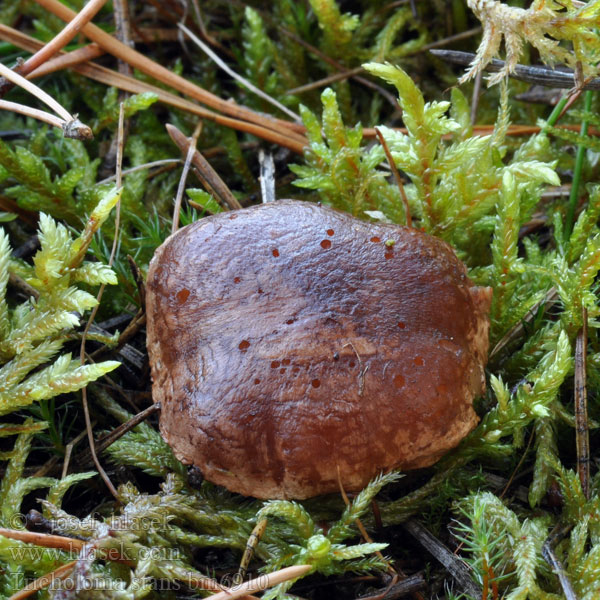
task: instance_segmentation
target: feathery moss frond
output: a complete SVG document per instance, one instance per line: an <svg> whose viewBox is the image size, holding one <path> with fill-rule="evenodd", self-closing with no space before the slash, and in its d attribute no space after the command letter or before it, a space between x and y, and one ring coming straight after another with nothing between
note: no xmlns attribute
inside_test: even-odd
<svg viewBox="0 0 600 600"><path fill-rule="evenodd" d="M6 300L6 281L13 264L8 261L9 250L6 238L3 234L0 238L0 361L0 414L4 415L37 401L78 390L120 365L117 361L111 361L83 366L69 354L60 355L51 365L43 367L57 355L73 329L79 326L79 316L96 305L96 299L90 293L74 286L78 281L117 283L110 268L83 261L93 235L104 221L119 198L119 193L113 190L105 194L97 208L93 211L81 236L74 240L66 227L41 213L39 225L40 249L33 258L33 265L18 264L20 275L39 292L39 298L18 305L11 309Z"/></svg>
<svg viewBox="0 0 600 600"><path fill-rule="evenodd" d="M333 543L337 543L355 534L355 521L361 517L369 507L372 501L381 490L385 486L399 480L403 475L395 472L385 474L381 474L370 482L352 501L345 509L339 520L330 528L327 536Z"/></svg>
<svg viewBox="0 0 600 600"><path fill-rule="evenodd" d="M361 149L362 129L359 125L352 129L345 129L335 94L331 89L326 89L321 96L323 104L323 132L325 142L321 136L321 128L314 114L305 107L301 107L300 112L306 126L311 145L305 157L307 165L290 165L290 169L299 177L293 183L301 188L318 189L324 202L364 219L366 211L380 211L389 220L395 222L405 222L404 210L397 187L388 182L385 175L375 168L385 159L384 151L380 145L375 145L369 150Z"/></svg>
<svg viewBox="0 0 600 600"><path fill-rule="evenodd" d="M257 514L257 520L267 517L276 517L286 520L292 527L294 532L298 535L300 540L308 540L315 532L315 525L309 513L299 503L290 501L275 500L267 503Z"/></svg>

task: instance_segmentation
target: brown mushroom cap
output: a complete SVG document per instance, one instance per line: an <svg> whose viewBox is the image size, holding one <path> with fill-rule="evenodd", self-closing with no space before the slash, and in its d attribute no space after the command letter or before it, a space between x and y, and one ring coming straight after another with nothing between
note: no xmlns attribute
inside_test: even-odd
<svg viewBox="0 0 600 600"><path fill-rule="evenodd" d="M490 289L474 287L449 244L418 231L400 226L368 223L315 204L286 200L205 218L176 232L157 251L149 267L147 290L148 347L152 371L154 400L162 403L160 430L180 461L197 465L207 479L241 494L263 498L303 498L338 491L338 466L345 490L359 490L381 471L428 467L459 442L478 422L471 401L484 390L484 366L487 359Z"/></svg>

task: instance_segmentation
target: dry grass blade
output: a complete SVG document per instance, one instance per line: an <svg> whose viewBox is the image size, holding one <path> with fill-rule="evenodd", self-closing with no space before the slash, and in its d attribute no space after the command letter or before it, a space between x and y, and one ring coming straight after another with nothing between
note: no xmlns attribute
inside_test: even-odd
<svg viewBox="0 0 600 600"><path fill-rule="evenodd" d="M8 600L22 600L49 586L58 579L61 578L71 572L75 567L77 561L73 561L59 567L53 571L36 579L36 580L28 584L22 589L11 596Z"/></svg>
<svg viewBox="0 0 600 600"><path fill-rule="evenodd" d="M190 140L187 151L176 195L173 212L171 232L172 234L177 231L179 224L179 218L184 190L190 166L196 149L197 141L202 130L202 121L199 121Z"/></svg>
<svg viewBox="0 0 600 600"><path fill-rule="evenodd" d="M40 121L48 124L59 129L62 129L66 121L50 113L10 101L0 100L0 110L5 110L33 118Z"/></svg>
<svg viewBox="0 0 600 600"><path fill-rule="evenodd" d="M214 195L216 199L232 210L243 208L225 183L199 151L195 150L192 157L192 164L196 168L196 172L202 183L208 192ZM166 128L171 138L179 148L182 153L187 153L191 144L190 140L180 131L173 125L167 123Z"/></svg>
<svg viewBox="0 0 600 600"><path fill-rule="evenodd" d="M301 122L300 116L292 111L270 96L255 86L245 78L238 74L232 69L215 53L195 35L195 34L182 24L178 24L179 28L206 54L222 69L233 78L249 90L274 106L296 121Z"/></svg>
<svg viewBox="0 0 600 600"><path fill-rule="evenodd" d="M43 547L59 549L69 552L79 552L87 542L83 540L56 535L33 532L22 530L16 530L0 528L0 536L19 541L32 544Z"/></svg>
<svg viewBox="0 0 600 600"><path fill-rule="evenodd" d="M300 132L304 131L303 126L290 123L288 131L279 131L238 119L221 115L153 85L146 83L93 63L68 65L76 72L106 85L116 87L122 90L137 94L147 92L155 93L158 97L159 101L229 128L251 134L259 138L289 149L298 154L302 154L304 149L308 145L308 141ZM7 26L0 24L0 38L32 53L42 46L41 42ZM38 76L41 72L38 68L30 77Z"/></svg>
<svg viewBox="0 0 600 600"><path fill-rule="evenodd" d="M159 101L229 128L251 134L266 141L280 145L298 154L302 154L309 141L303 136L293 132L281 132L242 120L224 116L204 108L188 100L179 97L162 89L97 65L87 63L73 67L75 71L101 83L134 93L152 92L158 96Z"/></svg>
<svg viewBox="0 0 600 600"><path fill-rule="evenodd" d="M86 430L82 430L74 439L65 446L65 454L64 458L61 478L65 478L68 473L70 462L73 450L75 447L87 434ZM94 425L94 423L91 424Z"/></svg>
<svg viewBox="0 0 600 600"><path fill-rule="evenodd" d="M203 103L232 117L251 122L276 131L291 131L289 122L283 120L265 117L247 108L225 100L203 89L115 39L109 34L89 22L81 31L90 39L97 43L108 53L125 62L144 73ZM71 20L75 13L62 4L57 0L37 0L37 3L65 21Z"/></svg>
<svg viewBox="0 0 600 600"><path fill-rule="evenodd" d="M37 68L27 75L27 79L33 79L47 75L57 71L73 67L79 64L92 60L101 56L106 53L96 44L92 43L77 49L70 52L62 53Z"/></svg>
<svg viewBox="0 0 600 600"><path fill-rule="evenodd" d="M7 81L14 83L40 100L55 111L59 115L60 119L56 119L50 114L34 109L30 109L23 105L18 105L12 102L2 101L0 108L7 110L12 110L40 120L62 129L65 137L83 140L88 140L94 138L91 129L74 117L54 99L40 88L4 65L0 62L0 75Z"/></svg>
<svg viewBox="0 0 600 600"><path fill-rule="evenodd" d="M69 121L73 120L73 116L52 97L37 86L29 81L19 74L0 63L0 75L31 94L43 102L65 121Z"/></svg>
<svg viewBox="0 0 600 600"><path fill-rule="evenodd" d="M220 592L210 597L210 600L234 600L252 593L267 589L284 582L297 579L309 573L313 568L309 565L299 565L285 568L270 574L262 575L257 578L241 584L234 589Z"/></svg>
<svg viewBox="0 0 600 600"><path fill-rule="evenodd" d="M311 82L301 86L287 90L285 95L294 95L329 85L338 81L347 79L366 72L363 67L357 67L353 69L341 71L316 81Z"/></svg>
<svg viewBox="0 0 600 600"><path fill-rule="evenodd" d="M270 153L266 154L261 148L259 151L259 163L260 173L259 178L262 202L265 203L276 201L275 182L274 174L275 172L275 167L273 157Z"/></svg>
<svg viewBox="0 0 600 600"><path fill-rule="evenodd" d="M90 452L97 470L111 493L119 504L120 500L117 490L101 465L96 452L94 439L91 421L87 399L87 387L82 388L82 403L83 407ZM116 169L116 176L117 188L121 189L121 177L123 150L124 112L124 106L121 101L119 115L117 160ZM85 349L86 337L98 311L103 293L106 285L102 283L97 295L97 303L94 307L83 331L80 348L80 362L84 366L86 357ZM113 264L117 249L120 230L120 216L121 202L119 197L116 207L114 236L110 256L108 262L109 268Z"/></svg>
<svg viewBox="0 0 600 600"><path fill-rule="evenodd" d="M24 63L15 70L23 76L25 76L54 56L58 52L76 36L85 24L89 22L105 4L107 0L90 0L84 7L65 27L62 31L46 44Z"/></svg>

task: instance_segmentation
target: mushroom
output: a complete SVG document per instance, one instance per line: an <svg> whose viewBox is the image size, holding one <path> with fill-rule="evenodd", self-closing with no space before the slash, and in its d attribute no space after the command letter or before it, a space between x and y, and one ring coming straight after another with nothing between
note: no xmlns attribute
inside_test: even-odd
<svg viewBox="0 0 600 600"><path fill-rule="evenodd" d="M180 461L198 466L207 480L250 497L302 499L339 490L338 475L346 491L361 490L378 472L413 469L430 466L469 433L479 420L471 405L474 397L484 392L491 289L475 287L467 277L466 270L447 243L417 230L394 225L369 223L317 204L286 200L204 218L175 232L157 251L149 267L147 289L147 331L154 401L162 403L160 430Z"/></svg>

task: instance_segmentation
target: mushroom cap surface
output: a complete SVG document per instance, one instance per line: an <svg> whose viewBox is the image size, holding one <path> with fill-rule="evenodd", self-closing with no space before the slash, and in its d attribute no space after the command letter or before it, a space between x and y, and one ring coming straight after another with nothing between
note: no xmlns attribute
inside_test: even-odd
<svg viewBox="0 0 600 600"><path fill-rule="evenodd" d="M157 251L149 267L147 287L147 334L155 403L161 401L160 431L180 461L198 466L208 480L245 495L263 498L305 498L338 491L338 467L344 490L358 491L381 471L414 469L432 465L478 423L471 401L484 391L491 289L474 287L451 247L443 241L408 227L364 222L340 212L311 203L285 200L205 218L175 232Z"/></svg>

